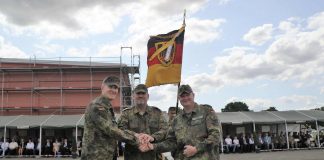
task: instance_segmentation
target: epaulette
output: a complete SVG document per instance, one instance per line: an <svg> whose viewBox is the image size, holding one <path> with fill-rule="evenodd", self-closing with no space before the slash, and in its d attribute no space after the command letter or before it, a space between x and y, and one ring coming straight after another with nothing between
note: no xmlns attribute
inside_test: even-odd
<svg viewBox="0 0 324 160"><path fill-rule="evenodd" d="M208 104L200 104L200 106L202 106L208 110L212 112L215 112L212 106Z"/></svg>
<svg viewBox="0 0 324 160"><path fill-rule="evenodd" d="M157 107L153 106L151 106L153 110L155 110L159 112L163 112Z"/></svg>
<svg viewBox="0 0 324 160"><path fill-rule="evenodd" d="M201 104L201 106L202 106L213 109L213 107L211 105L207 104Z"/></svg>

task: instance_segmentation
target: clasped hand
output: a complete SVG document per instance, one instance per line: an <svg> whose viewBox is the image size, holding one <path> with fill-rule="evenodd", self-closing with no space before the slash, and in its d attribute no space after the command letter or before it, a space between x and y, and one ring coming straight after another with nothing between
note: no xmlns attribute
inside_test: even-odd
<svg viewBox="0 0 324 160"><path fill-rule="evenodd" d="M135 135L139 143L138 149L142 152L146 152L154 149L153 146L153 144L149 143L154 141L154 138L151 136L147 134L141 133L139 134L137 134Z"/></svg>

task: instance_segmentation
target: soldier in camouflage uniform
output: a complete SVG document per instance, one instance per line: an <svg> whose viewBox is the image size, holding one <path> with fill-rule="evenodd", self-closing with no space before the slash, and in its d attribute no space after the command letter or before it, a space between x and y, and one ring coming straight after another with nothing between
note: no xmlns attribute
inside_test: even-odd
<svg viewBox="0 0 324 160"><path fill-rule="evenodd" d="M172 150L177 149L177 153L175 157L176 160L219 160L219 154L213 150L216 148L214 147L219 145L220 127L219 129L218 120L215 113L213 109L205 105L199 105L194 102L194 93L189 85L181 85L178 93L180 102L184 108L182 113L176 116L171 125L167 136L165 141L155 144L149 143L146 145L142 144L139 148L141 151L154 150L158 152L163 152Z"/></svg>
<svg viewBox="0 0 324 160"><path fill-rule="evenodd" d="M133 96L134 102L134 106L130 108L123 110L121 117L119 118L118 125L121 129L131 131L129 132L144 133L150 136L150 141L157 142L165 138L167 130L167 122L163 116L162 112L159 108L152 106L148 106L147 103L149 96L147 88L144 84L140 84L135 87ZM153 151L143 153L138 150L138 146L136 146L126 143L124 156L125 160L153 160L157 159L157 154Z"/></svg>
<svg viewBox="0 0 324 160"><path fill-rule="evenodd" d="M119 85L119 79L116 77L106 77L102 83L101 90L101 96L98 97L91 102L86 109L85 116L84 130L82 151L81 160L113 160L115 152L117 145L117 140L124 140L129 142L136 143L136 139L134 133L125 132L119 129L116 122L115 117L111 103L111 100L115 99L118 93Z"/></svg>

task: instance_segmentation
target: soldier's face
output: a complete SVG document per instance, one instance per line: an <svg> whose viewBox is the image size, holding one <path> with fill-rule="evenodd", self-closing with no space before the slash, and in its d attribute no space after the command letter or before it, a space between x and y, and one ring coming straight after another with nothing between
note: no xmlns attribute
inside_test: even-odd
<svg viewBox="0 0 324 160"><path fill-rule="evenodd" d="M119 89L118 86L106 86L108 85L103 84L101 88L102 92L102 95L106 97L111 100L115 99L117 97Z"/></svg>
<svg viewBox="0 0 324 160"><path fill-rule="evenodd" d="M173 120L176 115L176 111L170 111L169 113L168 111L169 120Z"/></svg>
<svg viewBox="0 0 324 160"><path fill-rule="evenodd" d="M136 106L146 106L147 104L147 103L149 96L147 93L143 92L138 92L140 93L135 93L133 97L134 98L134 102Z"/></svg>
<svg viewBox="0 0 324 160"><path fill-rule="evenodd" d="M179 100L182 106L184 107L188 106L192 106L194 103L194 93L190 92L192 93L184 93L179 96Z"/></svg>

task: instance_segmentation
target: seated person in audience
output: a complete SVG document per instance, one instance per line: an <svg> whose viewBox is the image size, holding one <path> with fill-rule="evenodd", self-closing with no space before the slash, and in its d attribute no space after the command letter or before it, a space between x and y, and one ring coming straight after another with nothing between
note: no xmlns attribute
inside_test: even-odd
<svg viewBox="0 0 324 160"><path fill-rule="evenodd" d="M4 144L3 139L2 137L0 140L0 157L1 157L3 152L2 147L3 142Z"/></svg>
<svg viewBox="0 0 324 160"><path fill-rule="evenodd" d="M253 134L250 134L248 138L249 151L251 151L249 152L255 151L255 144Z"/></svg>
<svg viewBox="0 0 324 160"><path fill-rule="evenodd" d="M26 142L25 144L24 139L21 139L19 145L18 154L21 158L24 154L25 148L26 146Z"/></svg>
<svg viewBox="0 0 324 160"><path fill-rule="evenodd" d="M284 132L280 132L279 139L279 147L277 148L282 149L286 148L287 143L286 142L286 138L285 134L282 133Z"/></svg>
<svg viewBox="0 0 324 160"><path fill-rule="evenodd" d="M26 155L30 156L34 156L34 148L35 146L33 141L31 140L33 139L29 139L29 140L26 146Z"/></svg>
<svg viewBox="0 0 324 160"><path fill-rule="evenodd" d="M7 155L9 151L8 147L9 149L9 141L8 143L9 139L7 139L5 143L4 141L1 145L2 152L1 156L2 154Z"/></svg>
<svg viewBox="0 0 324 160"><path fill-rule="evenodd" d="M263 138L264 145L266 150L269 150L270 149L270 145L273 150L272 137L267 133L265 133L265 136Z"/></svg>
<svg viewBox="0 0 324 160"><path fill-rule="evenodd" d="M60 148L61 144L58 140L57 138L53 144L53 147L54 157L58 157L56 156L60 155Z"/></svg>
<svg viewBox="0 0 324 160"><path fill-rule="evenodd" d="M249 148L248 144L248 140L244 133L242 133L239 139L240 145L240 151L243 152L248 152Z"/></svg>
<svg viewBox="0 0 324 160"><path fill-rule="evenodd" d="M224 145L226 148L226 152L228 152L229 153L231 148L233 147L233 143L232 140L228 134L224 141L225 143L225 145Z"/></svg>
<svg viewBox="0 0 324 160"><path fill-rule="evenodd" d="M37 142L35 146L35 155L39 155L39 153L41 150L41 145L40 140L38 137Z"/></svg>
<svg viewBox="0 0 324 160"><path fill-rule="evenodd" d="M11 142L9 144L9 155L17 155L18 148L18 144L15 140L14 137Z"/></svg>
<svg viewBox="0 0 324 160"><path fill-rule="evenodd" d="M256 144L256 147L259 149L263 149L264 147L264 143L263 138L261 133L260 132L256 138L256 142L255 140Z"/></svg>
<svg viewBox="0 0 324 160"><path fill-rule="evenodd" d="M301 132L300 137L299 145L301 148L305 148L306 146L307 137L306 136L304 132Z"/></svg>
<svg viewBox="0 0 324 160"><path fill-rule="evenodd" d="M71 147L71 144L69 144L67 139L64 139L62 143L61 148L62 155L66 155L64 156L69 155L71 155L71 149L70 151Z"/></svg>
<svg viewBox="0 0 324 160"><path fill-rule="evenodd" d="M46 141L44 145L44 153L45 157L48 157L52 155L53 147L51 142L50 139L46 139Z"/></svg>
<svg viewBox="0 0 324 160"><path fill-rule="evenodd" d="M239 141L237 137L238 136L234 136L233 143L233 153L235 153L236 149L239 149L240 147Z"/></svg>
<svg viewBox="0 0 324 160"><path fill-rule="evenodd" d="M279 149L279 144L280 146L279 142L279 138L278 134L274 133L272 135L272 139L273 149Z"/></svg>
<svg viewBox="0 0 324 160"><path fill-rule="evenodd" d="M289 145L290 149L298 148L297 147L297 141L296 143L292 132L291 132L289 133L288 134Z"/></svg>
<svg viewBox="0 0 324 160"><path fill-rule="evenodd" d="M312 137L311 134L307 132L305 136L306 138L306 142L305 143L307 148L310 148L311 147L311 143L312 139L311 141Z"/></svg>

